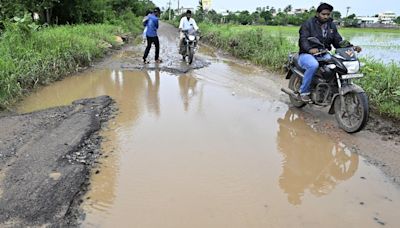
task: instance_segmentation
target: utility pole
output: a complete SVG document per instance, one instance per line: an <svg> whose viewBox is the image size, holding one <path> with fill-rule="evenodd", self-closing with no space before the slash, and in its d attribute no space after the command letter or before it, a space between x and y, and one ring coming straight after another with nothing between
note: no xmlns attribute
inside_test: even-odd
<svg viewBox="0 0 400 228"><path fill-rule="evenodd" d="M180 7L180 0L178 0L178 9L176 10L178 10L177 14L181 14L179 13Z"/></svg>
<svg viewBox="0 0 400 228"><path fill-rule="evenodd" d="M346 19L348 17L349 9L352 8L348 6L345 8L347 8Z"/></svg>
<svg viewBox="0 0 400 228"><path fill-rule="evenodd" d="M171 6L171 0L169 0L168 6L169 16L169 20L171 20L171 9L172 11Z"/></svg>

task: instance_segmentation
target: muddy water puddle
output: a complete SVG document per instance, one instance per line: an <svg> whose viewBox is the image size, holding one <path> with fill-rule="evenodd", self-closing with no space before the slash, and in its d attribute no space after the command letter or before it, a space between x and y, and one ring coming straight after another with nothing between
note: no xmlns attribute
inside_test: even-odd
<svg viewBox="0 0 400 228"><path fill-rule="evenodd" d="M91 188L87 194L83 206L86 214L83 227L376 227L384 224L390 227L399 227L398 209L400 205L399 189L388 181L379 170L367 163L344 144L316 132L304 122L297 111L289 109L286 104L267 96L260 96L262 88L257 86L257 80L248 85L251 91L246 93L242 79L248 70L244 69L238 70L236 65L220 62L212 65L208 68L180 76L162 72L101 69L86 72L46 87L33 94L22 102L19 111L26 112L70 103L74 100L108 94L115 99L119 108L119 113L102 133L107 138L103 144L104 156L101 160L101 164L93 173ZM212 74L219 75L212 81ZM270 93L276 92L272 85Z"/></svg>

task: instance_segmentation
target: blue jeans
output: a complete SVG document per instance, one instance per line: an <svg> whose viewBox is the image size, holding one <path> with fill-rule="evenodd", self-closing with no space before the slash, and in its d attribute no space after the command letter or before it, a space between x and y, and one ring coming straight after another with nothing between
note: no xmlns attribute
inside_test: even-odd
<svg viewBox="0 0 400 228"><path fill-rule="evenodd" d="M299 64L305 71L304 76L300 90L301 95L309 95L310 93L310 87L313 77L318 69L319 65L317 59L320 60L326 59L325 60L332 58L330 54L326 54L321 56L316 57L310 54L302 53L304 54L300 54L299 59Z"/></svg>

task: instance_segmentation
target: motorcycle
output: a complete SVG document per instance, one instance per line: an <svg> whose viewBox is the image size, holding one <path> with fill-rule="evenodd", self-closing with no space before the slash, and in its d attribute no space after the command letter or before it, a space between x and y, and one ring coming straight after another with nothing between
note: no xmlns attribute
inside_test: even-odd
<svg viewBox="0 0 400 228"><path fill-rule="evenodd" d="M183 45L184 45L183 53L181 53L184 61L186 61L186 57L188 57L188 63L191 64L192 64L194 57L194 55L197 49L197 33L194 29L190 29L188 30L184 30L182 31L184 35Z"/></svg>
<svg viewBox="0 0 400 228"><path fill-rule="evenodd" d="M340 128L349 133L354 133L362 130L365 126L369 117L369 109L368 98L364 90L359 86L352 82L353 79L363 78L364 76L360 71L361 65L354 48L349 42L344 41L340 43L341 48L336 49L330 59L317 59L319 63L319 68L313 78L311 85L310 103L320 106L326 107L330 106L329 114L334 114ZM303 102L300 97L300 88L305 70L298 65L299 53L292 54L288 56L289 60L287 66L288 72L286 77L289 81L288 88L282 88L281 90L288 95L293 106L300 108L304 107L307 103ZM329 53L318 39L313 36L307 39L313 46L319 49L319 53L313 54L316 56Z"/></svg>

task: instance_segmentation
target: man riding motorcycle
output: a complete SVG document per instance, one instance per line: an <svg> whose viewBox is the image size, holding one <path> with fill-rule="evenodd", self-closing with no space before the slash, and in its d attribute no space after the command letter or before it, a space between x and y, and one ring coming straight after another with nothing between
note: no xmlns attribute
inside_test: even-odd
<svg viewBox="0 0 400 228"><path fill-rule="evenodd" d="M185 50L184 43L184 37L185 39L184 31L188 31L192 29L196 32L199 30L199 26L198 28L196 21L192 18L192 13L189 9L188 11L187 9L186 16L181 18L179 28L180 35L179 52L180 54L184 54ZM197 35L196 38L197 40Z"/></svg>
<svg viewBox="0 0 400 228"><path fill-rule="evenodd" d="M326 59L331 59L331 54L322 52L319 49L314 47L309 41L309 37L316 37L325 47L328 51L332 49L332 45L336 48L340 47L339 43L343 40L340 34L339 34L331 16L334 7L326 3L322 3L317 9L316 16L306 21L301 27L299 31L300 35L299 42L300 52L298 65L305 70L304 76L300 90L300 94L301 100L308 103L311 102L310 93L310 85L317 70L318 70L319 64L317 60ZM355 51L360 52L362 48L355 46Z"/></svg>

